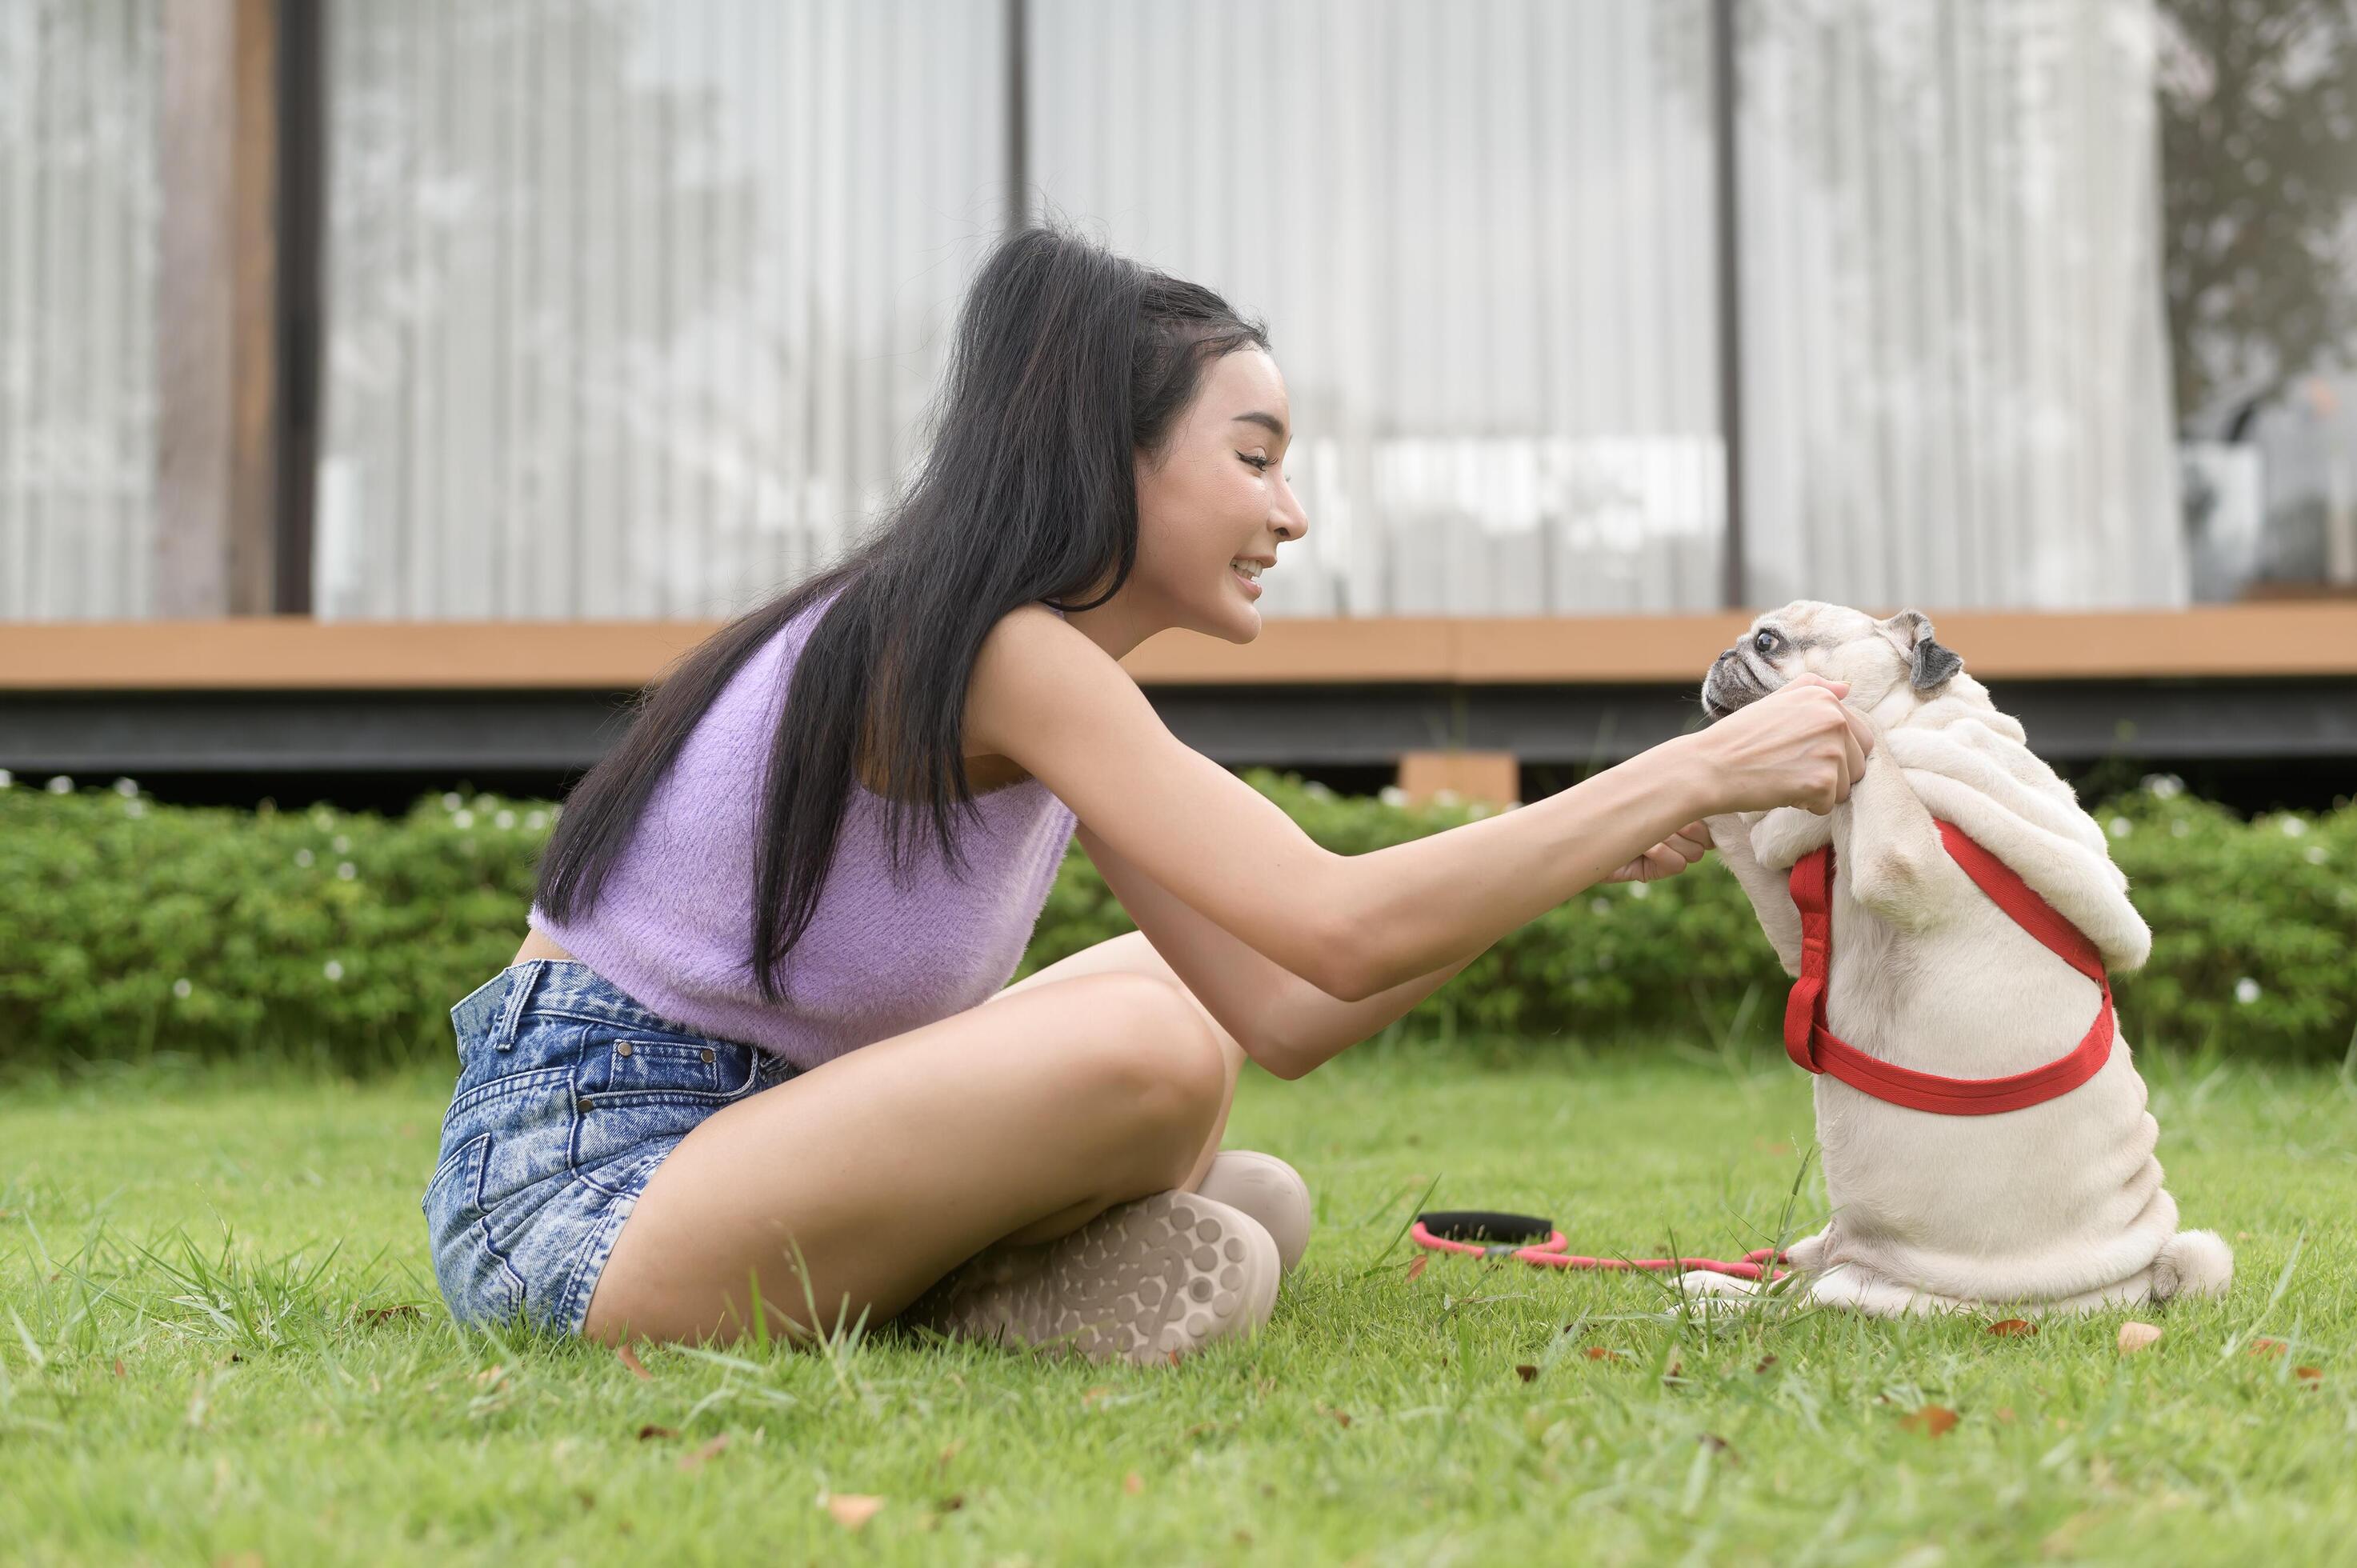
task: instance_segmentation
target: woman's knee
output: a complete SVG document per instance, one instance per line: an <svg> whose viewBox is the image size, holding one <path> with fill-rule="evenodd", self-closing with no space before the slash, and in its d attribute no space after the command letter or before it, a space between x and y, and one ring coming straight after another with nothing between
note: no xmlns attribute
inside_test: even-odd
<svg viewBox="0 0 2357 1568"><path fill-rule="evenodd" d="M1082 1050L1092 1086L1143 1133L1169 1134L1173 1149L1192 1154L1225 1104L1230 1079L1224 1050L1211 1024L1180 986L1157 977L1141 974L1095 975L1071 983L1091 989L1086 1003L1094 1026L1081 1032Z"/></svg>

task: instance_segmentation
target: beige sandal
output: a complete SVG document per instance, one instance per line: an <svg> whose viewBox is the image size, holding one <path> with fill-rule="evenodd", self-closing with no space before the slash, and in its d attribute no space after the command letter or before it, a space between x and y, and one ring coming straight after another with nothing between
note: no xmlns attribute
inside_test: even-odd
<svg viewBox="0 0 2357 1568"><path fill-rule="evenodd" d="M1245 1150L1222 1150L1217 1154L1196 1190L1203 1196L1235 1208L1259 1221L1275 1241L1283 1272L1291 1273L1307 1248L1313 1222L1312 1201L1305 1181L1292 1165L1274 1155Z"/></svg>
<svg viewBox="0 0 2357 1568"><path fill-rule="evenodd" d="M960 1338L1071 1349L1091 1361L1119 1358L1144 1365L1189 1354L1216 1340L1247 1336L1269 1319L1281 1272L1277 1245L1258 1220L1233 1207L1195 1192L1170 1191L1114 1207L1064 1237L1041 1246L995 1246L956 1270L908 1309L903 1318Z"/></svg>

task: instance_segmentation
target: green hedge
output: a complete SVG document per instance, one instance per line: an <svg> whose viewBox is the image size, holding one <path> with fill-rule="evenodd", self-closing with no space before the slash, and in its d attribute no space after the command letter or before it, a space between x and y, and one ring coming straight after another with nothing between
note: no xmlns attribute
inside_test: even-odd
<svg viewBox="0 0 2357 1568"><path fill-rule="evenodd" d="M533 865L552 816L547 805L451 794L425 798L402 820L333 811L177 808L155 804L128 785L62 794L18 781L0 793L0 1059L141 1058L158 1049L211 1055L256 1050L328 1058L352 1069L448 1051L447 1007L506 963L522 934ZM2357 1024L2357 808L2243 822L2159 780L2098 811L2157 937L2151 964L2116 987L2134 1042L2339 1061ZM1472 1032L1598 1038L1666 1026L1719 1036L1745 1017L1744 1034L1765 1041L1780 1012L1783 979L1734 881L1713 863L1663 885L1592 889L1509 937L1421 1010L1430 1026ZM1374 849L1467 821L1467 809L1408 810L1265 775L1254 780L1325 846L1351 854ZM1026 963L1034 968L1129 927L1103 882L1076 853L1055 886Z"/></svg>

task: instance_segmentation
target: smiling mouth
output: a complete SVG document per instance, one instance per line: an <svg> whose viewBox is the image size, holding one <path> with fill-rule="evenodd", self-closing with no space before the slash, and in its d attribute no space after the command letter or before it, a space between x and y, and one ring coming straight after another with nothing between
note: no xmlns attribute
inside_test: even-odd
<svg viewBox="0 0 2357 1568"><path fill-rule="evenodd" d="M1248 585L1253 596L1256 597L1263 592L1259 579L1269 563L1252 559L1240 558L1231 561L1230 569L1232 575Z"/></svg>

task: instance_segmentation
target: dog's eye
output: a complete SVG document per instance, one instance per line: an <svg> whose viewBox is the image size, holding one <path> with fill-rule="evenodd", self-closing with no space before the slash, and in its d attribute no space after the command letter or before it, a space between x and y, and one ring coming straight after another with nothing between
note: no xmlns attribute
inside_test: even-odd
<svg viewBox="0 0 2357 1568"><path fill-rule="evenodd" d="M1762 657L1772 657L1781 640L1778 634L1769 630L1760 630L1752 640L1755 649Z"/></svg>

